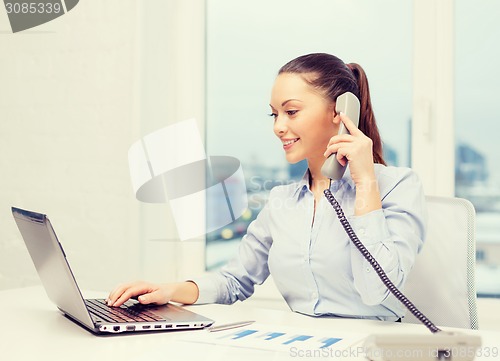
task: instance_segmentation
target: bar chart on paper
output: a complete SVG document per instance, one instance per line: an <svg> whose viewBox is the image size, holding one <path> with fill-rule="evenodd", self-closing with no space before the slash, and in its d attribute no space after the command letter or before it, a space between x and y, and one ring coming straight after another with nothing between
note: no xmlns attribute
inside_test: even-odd
<svg viewBox="0 0 500 361"><path fill-rule="evenodd" d="M335 331L331 334L326 330L316 330L284 327L256 323L247 327L212 333L207 332L190 340L185 339L185 341L197 342L237 347L285 352L290 353L290 349L299 350L337 350L346 349L367 336L363 334L354 334Z"/></svg>

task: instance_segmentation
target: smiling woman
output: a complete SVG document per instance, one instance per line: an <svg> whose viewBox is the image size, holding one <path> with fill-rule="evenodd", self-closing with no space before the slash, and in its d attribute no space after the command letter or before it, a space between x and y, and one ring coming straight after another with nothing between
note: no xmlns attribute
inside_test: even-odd
<svg viewBox="0 0 500 361"><path fill-rule="evenodd" d="M405 308L378 279L378 275L369 268L362 254L356 251L347 234L338 220L336 211L327 205L323 196L325 189L335 193L354 231L370 253L376 255L377 261L397 288L402 288L416 256L422 245L425 232L425 207L423 190L418 178L410 168L385 167L382 159L377 163L372 146L375 142L363 133L362 129L379 137L371 106L366 77L359 66L349 66L334 55L315 53L296 58L281 68L272 89L271 102L275 121L274 132L281 140L288 160L295 162L306 160L308 168L301 180L273 188L266 204L248 228L240 243L237 255L219 271L181 283L157 284L137 282L119 286L109 294L109 305L119 306L130 297L139 296L140 303L164 303L170 301L188 303L220 303L229 304L246 299L253 295L255 288L272 275L279 291L293 311L313 316L331 315L345 317L377 319L395 321L404 316ZM335 112L336 95L351 91L360 97L361 105L359 130L345 114ZM350 161L347 170L342 178L333 182L320 172L327 155L335 152L339 160L345 157ZM342 122L351 134L336 135Z"/></svg>

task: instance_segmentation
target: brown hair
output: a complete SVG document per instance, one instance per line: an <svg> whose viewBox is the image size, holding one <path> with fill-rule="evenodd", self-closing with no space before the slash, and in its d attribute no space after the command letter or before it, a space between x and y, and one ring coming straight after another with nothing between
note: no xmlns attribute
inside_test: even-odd
<svg viewBox="0 0 500 361"><path fill-rule="evenodd" d="M376 122L371 103L368 81L365 73L361 66L355 63L345 64L342 60L331 54L319 53L313 53L296 58L287 63L279 70L278 74L284 73L307 74L313 75L313 77L303 77L307 82L317 89L334 103L338 96L348 91L356 95L360 101L360 110L359 129L372 140L373 146L373 158L375 163L386 164L383 158L382 143Z"/></svg>

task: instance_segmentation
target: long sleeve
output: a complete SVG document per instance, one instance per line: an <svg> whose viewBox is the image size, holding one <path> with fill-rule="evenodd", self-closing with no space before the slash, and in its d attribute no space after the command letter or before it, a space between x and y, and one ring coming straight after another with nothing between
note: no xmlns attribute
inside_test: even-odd
<svg viewBox="0 0 500 361"><path fill-rule="evenodd" d="M196 304L213 303L231 304L238 300L244 300L252 295L256 284L262 284L269 277L268 256L272 241L268 227L268 207L265 206L254 221L250 224L247 230L247 234L243 237L240 243L237 256L235 257L219 271L203 277L191 279L197 284L199 291L199 297Z"/></svg>
<svg viewBox="0 0 500 361"><path fill-rule="evenodd" d="M393 321L403 316L405 312L404 307L389 292L368 263L351 242L326 199L322 199L316 204L314 195L309 188L309 178L307 172L300 182L273 187L267 203L254 222L248 227L247 234L242 240L236 257L218 272L193 280L198 286L200 291L197 303L232 303L238 300L245 300L253 294L255 285L263 283L270 274L283 297L293 311L315 316L328 315L389 320ZM348 169L341 181L334 183L331 188L342 207L358 237L374 256L397 287L402 287L413 264L415 256L423 243L425 228L425 199L420 181L410 169L375 165L382 202L382 209L358 217L354 217L355 187Z"/></svg>
<svg viewBox="0 0 500 361"><path fill-rule="evenodd" d="M425 233L425 198L421 183L415 173L406 168L399 168L399 172L388 175L383 173L379 174L379 182L382 199L382 209L374 211L362 216L351 216L349 220L357 236L382 267L390 279L399 289L403 291L405 281L414 263L415 257L423 244ZM393 297L388 297L390 293L380 279L367 260L362 256L357 248L351 242L351 262L355 288L360 293L362 301L368 305L382 304L388 306L398 301Z"/></svg>

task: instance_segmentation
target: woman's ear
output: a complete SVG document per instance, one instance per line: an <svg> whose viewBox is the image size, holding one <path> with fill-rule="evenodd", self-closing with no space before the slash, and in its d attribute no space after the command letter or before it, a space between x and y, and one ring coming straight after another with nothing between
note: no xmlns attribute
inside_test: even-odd
<svg viewBox="0 0 500 361"><path fill-rule="evenodd" d="M332 121L333 123L334 124L338 126L341 122L340 116L339 113L337 113L334 109L332 113L333 115Z"/></svg>
<svg viewBox="0 0 500 361"><path fill-rule="evenodd" d="M339 115L336 111L336 103L334 102L332 102L328 110L332 116L331 121L332 119L332 123L336 125L340 124L341 121Z"/></svg>

